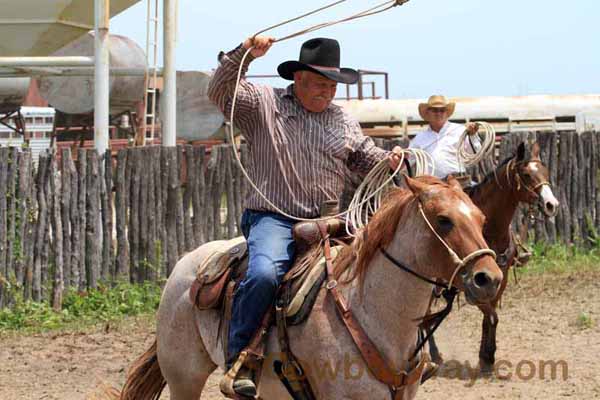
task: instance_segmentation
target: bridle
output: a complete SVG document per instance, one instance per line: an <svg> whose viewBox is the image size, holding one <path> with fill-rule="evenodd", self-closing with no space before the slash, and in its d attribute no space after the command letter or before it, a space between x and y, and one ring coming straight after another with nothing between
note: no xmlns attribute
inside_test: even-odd
<svg viewBox="0 0 600 400"><path fill-rule="evenodd" d="M447 303L445 308L441 311L435 314L429 319L433 326L426 336L420 340L411 358L412 359L418 354L428 340L434 333L452 309L453 302L459 290L453 284L454 280L459 271L470 262L477 258L485 255L489 255L496 259L496 254L491 248L484 248L476 250L461 259L457 254L437 232L432 225L423 210L422 204L419 200L418 205L419 212L432 232L440 242L444 245L456 267L447 285L422 275L407 266L390 254L382 247L379 248L383 255L394 265L404 271L426 282L438 287L442 288L442 295Z"/></svg>
<svg viewBox="0 0 600 400"><path fill-rule="evenodd" d="M431 231L447 250L455 266L455 269L447 285L443 285L433 280L423 276L405 266L391 255L383 248L380 247L381 252L391 261L397 266L406 271L429 283L439 286L444 287L449 290L453 287L453 283L456 276L461 269L470 262L475 259L485 255L489 255L496 259L496 254L491 248L484 248L475 250L463 258L460 258L458 255L437 232L432 225L423 210L422 204L419 200L418 205L419 212L422 217Z"/></svg>
<svg viewBox="0 0 600 400"><path fill-rule="evenodd" d="M532 163L543 165L541 161L537 160L534 160L515 162L514 158L508 162L506 169L506 176L508 184L510 185L510 172L514 171L516 183L516 190L520 192L521 186L522 187L529 192L535 196L534 199L540 199L540 194L536 191L542 186L547 185L551 188L551 184L549 181L545 180L542 181L533 186L530 186L524 183L524 180L519 171L518 167L519 165L527 163L527 164Z"/></svg>

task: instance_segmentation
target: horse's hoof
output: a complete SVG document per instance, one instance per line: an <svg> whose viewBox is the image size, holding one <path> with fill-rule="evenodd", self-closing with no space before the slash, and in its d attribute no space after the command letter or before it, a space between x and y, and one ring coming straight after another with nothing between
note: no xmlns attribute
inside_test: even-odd
<svg viewBox="0 0 600 400"><path fill-rule="evenodd" d="M438 365L442 365L444 364L444 360L441 354L436 354L438 355L432 355L432 362Z"/></svg>
<svg viewBox="0 0 600 400"><path fill-rule="evenodd" d="M493 376L494 374L494 368L493 364L485 363L480 363L480 376L483 377L488 378Z"/></svg>

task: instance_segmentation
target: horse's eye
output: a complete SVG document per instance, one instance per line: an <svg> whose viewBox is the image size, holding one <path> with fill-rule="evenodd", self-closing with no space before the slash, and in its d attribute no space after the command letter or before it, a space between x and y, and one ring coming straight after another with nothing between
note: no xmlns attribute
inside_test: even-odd
<svg viewBox="0 0 600 400"><path fill-rule="evenodd" d="M444 216L437 216L437 223L440 228L441 231L446 233L453 229L454 225L452 221L448 217Z"/></svg>

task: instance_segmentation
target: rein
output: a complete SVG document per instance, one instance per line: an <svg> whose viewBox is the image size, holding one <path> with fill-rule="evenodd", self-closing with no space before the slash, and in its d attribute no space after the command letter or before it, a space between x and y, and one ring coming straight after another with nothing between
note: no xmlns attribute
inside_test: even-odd
<svg viewBox="0 0 600 400"><path fill-rule="evenodd" d="M427 318L429 324L433 324L433 328L429 330L427 334L424 338L420 338L416 348L411 357L411 360L414 359L419 352L425 345L444 320L451 312L455 298L459 291L454 287L449 287L426 277L418 273L406 266L391 255L383 248L379 249L385 257L394 265L404 271L426 282L436 286L442 288L442 295L446 301L446 305L443 310ZM421 319L425 320L426 316Z"/></svg>
<svg viewBox="0 0 600 400"><path fill-rule="evenodd" d="M390 254L384 248L380 247L382 254L395 266L419 279L435 286L443 288L442 295L447 303L444 309L428 318L428 323L433 325L433 327L424 338L420 341L411 358L412 360L424 346L427 341L431 337L451 311L455 298L458 293L458 289L453 286L453 282L459 270L473 260L484 255L490 255L496 260L496 254L491 248L475 250L462 259L455 252L434 229L424 212L420 201L418 205L420 213L429 228L438 239L446 248L456 267L447 286L424 276L418 273L405 265Z"/></svg>
<svg viewBox="0 0 600 400"><path fill-rule="evenodd" d="M485 255L492 255L495 259L496 253L490 249L478 249L461 259L456 253L433 228L423 210L421 203L418 202L419 211L430 229L438 239L446 248L456 266L455 270L448 285L444 285L426 277L414 271L397 260L384 249L380 248L381 252L395 265L401 269L429 283L443 288L443 295L447 303L446 307L441 311L428 318L428 323L433 324L433 328L424 338L420 334L415 350L408 361L410 363L420 354L419 362L410 370L397 372L390 367L387 361L367 335L360 323L355 317L346 301L337 289L338 283L334 275L333 264L329 239L330 236L324 223L318 223L324 243L324 252L326 263L327 279L326 288L331 296L345 326L362 356L368 368L376 379L388 386L393 400L401 400L403 396L403 389L407 386L418 382L423 371L427 358L421 350L429 338L441 324L452 309L453 303L458 291L452 284L458 271L469 262L478 257Z"/></svg>

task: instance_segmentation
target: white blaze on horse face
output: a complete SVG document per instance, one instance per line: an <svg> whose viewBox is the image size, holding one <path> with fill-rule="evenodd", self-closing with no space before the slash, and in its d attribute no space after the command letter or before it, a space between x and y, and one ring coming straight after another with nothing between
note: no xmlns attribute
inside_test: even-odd
<svg viewBox="0 0 600 400"><path fill-rule="evenodd" d="M472 214L472 210L464 201L460 201L458 208L458 210L468 218L470 219Z"/></svg>
<svg viewBox="0 0 600 400"><path fill-rule="evenodd" d="M537 163L533 162L530 162L528 165L528 167L532 173L534 173L538 171L538 167Z"/></svg>
<svg viewBox="0 0 600 400"><path fill-rule="evenodd" d="M542 203L544 206L544 210L546 214L551 216L556 214L558 211L558 205L559 205L558 201L552 192L552 188L551 190L549 185L542 185L542 189L540 192L540 196L542 199Z"/></svg>

